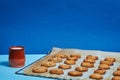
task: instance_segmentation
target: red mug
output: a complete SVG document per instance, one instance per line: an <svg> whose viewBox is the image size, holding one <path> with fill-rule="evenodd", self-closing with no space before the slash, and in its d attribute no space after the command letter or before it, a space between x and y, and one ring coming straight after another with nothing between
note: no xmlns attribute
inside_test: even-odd
<svg viewBox="0 0 120 80"><path fill-rule="evenodd" d="M22 46L11 46L9 49L9 63L11 67L15 67L15 68L19 67L23 67L25 64L25 58L24 47Z"/></svg>

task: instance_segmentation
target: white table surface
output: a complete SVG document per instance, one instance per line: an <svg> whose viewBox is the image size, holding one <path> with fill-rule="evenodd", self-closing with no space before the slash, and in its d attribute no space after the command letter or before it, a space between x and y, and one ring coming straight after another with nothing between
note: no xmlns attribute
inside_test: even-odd
<svg viewBox="0 0 120 80"><path fill-rule="evenodd" d="M39 77L35 77L31 76L33 77L30 76L20 75L14 73L22 68L13 68L9 66L8 55L0 55L0 80L53 80L55 79L51 79ZM46 54L38 54L32 55L34 54L30 55L26 55L26 59L25 66L26 66L31 63L37 60L45 55Z"/></svg>

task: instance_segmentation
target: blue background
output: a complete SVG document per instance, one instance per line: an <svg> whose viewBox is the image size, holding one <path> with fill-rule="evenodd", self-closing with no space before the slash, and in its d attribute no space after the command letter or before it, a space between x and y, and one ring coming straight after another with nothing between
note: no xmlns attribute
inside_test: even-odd
<svg viewBox="0 0 120 80"><path fill-rule="evenodd" d="M120 52L120 1L118 0L0 0L0 54L8 54L8 50L9 46L16 45L21 45L25 46L26 53L46 53L50 50L55 46L57 47L68 48L69 48L92 49L110 51Z"/></svg>

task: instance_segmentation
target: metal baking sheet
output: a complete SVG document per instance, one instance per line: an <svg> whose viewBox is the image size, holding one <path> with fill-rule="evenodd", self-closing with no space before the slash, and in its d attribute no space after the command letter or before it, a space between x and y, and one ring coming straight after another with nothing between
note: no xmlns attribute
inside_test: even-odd
<svg viewBox="0 0 120 80"><path fill-rule="evenodd" d="M113 73L117 68L118 67L120 66L120 53L114 52L101 51L97 50L89 50L73 49L65 49L57 48L53 48L49 54L43 57L27 66L23 68L16 72L16 74L19 74L31 76L43 77L52 78L61 79L65 79L80 80L93 80L88 77L93 73L95 72L93 71L97 69L99 65L101 60L104 60L105 57L111 57L116 58L116 61L115 61L113 66L112 67L111 65L109 70L107 70L106 74L103 75L103 80L111 80L111 79L113 75ZM65 51L67 55L73 54L70 52L78 53L76 54L81 54L81 58L77 60L75 65L72 65L72 68L67 70L63 70L64 72L64 74L60 75L50 74L49 71L51 68L59 68L57 67L61 64L64 64L64 61L67 59L63 59L63 61L59 63L58 64L57 62L55 67L52 67L48 68L48 72L44 73L34 73L33 74L32 69L35 67L39 66L41 63L41 62L46 60L55 54L56 54L61 50ZM88 55L94 55L99 57L99 59L95 62L94 67L95 68L89 68L87 72L84 72L82 76L77 77L73 77L68 75L68 72L73 70L76 68L74 67L80 66L82 62L85 58Z"/></svg>

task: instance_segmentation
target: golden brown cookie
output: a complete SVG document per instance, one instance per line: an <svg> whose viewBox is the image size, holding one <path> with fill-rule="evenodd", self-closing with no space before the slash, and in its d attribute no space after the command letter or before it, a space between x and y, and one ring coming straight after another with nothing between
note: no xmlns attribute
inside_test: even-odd
<svg viewBox="0 0 120 80"><path fill-rule="evenodd" d="M120 71L120 67L119 68L118 66L117 71Z"/></svg>
<svg viewBox="0 0 120 80"><path fill-rule="evenodd" d="M115 58L107 57L103 60L107 61L114 62L117 60Z"/></svg>
<svg viewBox="0 0 120 80"><path fill-rule="evenodd" d="M56 63L58 62L62 62L62 59L59 57L51 57L53 58L49 58L48 61L52 61Z"/></svg>
<svg viewBox="0 0 120 80"><path fill-rule="evenodd" d="M57 57L66 58L68 56L65 54L69 53L67 51L61 50L59 51L58 52L58 53L53 56Z"/></svg>
<svg viewBox="0 0 120 80"><path fill-rule="evenodd" d="M95 73L95 74L90 75L90 78L98 80L99 79L103 79L103 76L100 74Z"/></svg>
<svg viewBox="0 0 120 80"><path fill-rule="evenodd" d="M80 64L82 65L80 66L90 68L94 67L94 64L88 62L84 62Z"/></svg>
<svg viewBox="0 0 120 80"><path fill-rule="evenodd" d="M98 60L98 56L88 55L86 57L87 59L91 59Z"/></svg>
<svg viewBox="0 0 120 80"><path fill-rule="evenodd" d="M60 64L59 67L61 69L70 69L72 67L70 65L62 64Z"/></svg>
<svg viewBox="0 0 120 80"><path fill-rule="evenodd" d="M72 60L65 60L65 62L64 63L69 65L73 65L77 62L76 61Z"/></svg>
<svg viewBox="0 0 120 80"><path fill-rule="evenodd" d="M106 64L100 64L99 67L99 69L106 69L104 70L109 69L111 69L109 68L111 67Z"/></svg>
<svg viewBox="0 0 120 80"><path fill-rule="evenodd" d="M48 68L46 67L36 67L32 69L32 72L37 73L44 73L48 71Z"/></svg>
<svg viewBox="0 0 120 80"><path fill-rule="evenodd" d="M76 71L72 71L68 72L69 77L70 76L74 76L74 77L78 76L82 76L82 72Z"/></svg>
<svg viewBox="0 0 120 80"><path fill-rule="evenodd" d="M88 68L84 67L76 67L75 70L80 72L84 72L88 71Z"/></svg>
<svg viewBox="0 0 120 80"><path fill-rule="evenodd" d="M102 60L101 62L100 60L100 64L106 64L110 66L114 65L113 64L113 62L107 61Z"/></svg>
<svg viewBox="0 0 120 80"><path fill-rule="evenodd" d="M89 59L84 59L84 62L95 63L95 61L96 60L92 59L87 58Z"/></svg>
<svg viewBox="0 0 120 80"><path fill-rule="evenodd" d="M72 57L68 56L67 59L68 60L73 60L77 61L78 58L76 57Z"/></svg>
<svg viewBox="0 0 120 80"><path fill-rule="evenodd" d="M56 63L51 61L47 62L43 62L42 61L41 66L48 67L52 67L56 65Z"/></svg>
<svg viewBox="0 0 120 80"><path fill-rule="evenodd" d="M62 54L55 54L54 57L66 58L67 56L68 55Z"/></svg>
<svg viewBox="0 0 120 80"><path fill-rule="evenodd" d="M120 76L114 76L113 78L112 76L112 80L120 80Z"/></svg>
<svg viewBox="0 0 120 80"><path fill-rule="evenodd" d="M81 55L79 54L71 54L70 57L74 57L81 58Z"/></svg>
<svg viewBox="0 0 120 80"><path fill-rule="evenodd" d="M102 69L98 69L94 71L94 73L103 74L107 73L106 72L106 70Z"/></svg>
<svg viewBox="0 0 120 80"><path fill-rule="evenodd" d="M116 76L120 76L120 71L117 71L113 72L113 75Z"/></svg>
<svg viewBox="0 0 120 80"><path fill-rule="evenodd" d="M64 74L63 70L62 69L58 69L54 68L49 71L51 74L58 74L56 75Z"/></svg>

